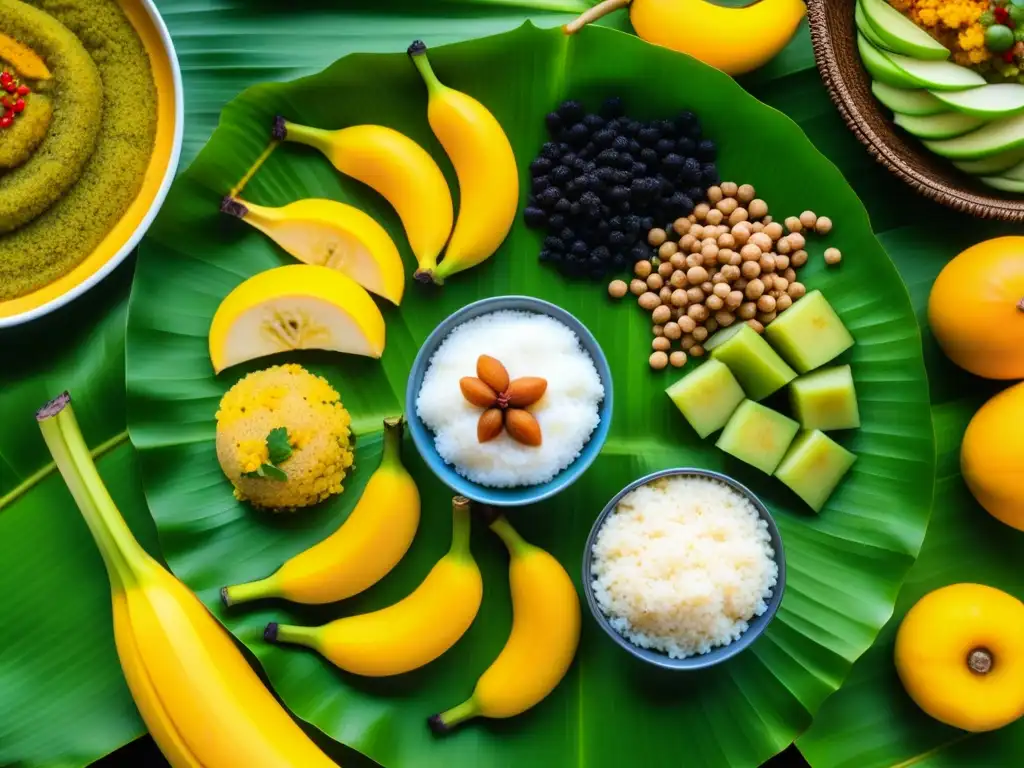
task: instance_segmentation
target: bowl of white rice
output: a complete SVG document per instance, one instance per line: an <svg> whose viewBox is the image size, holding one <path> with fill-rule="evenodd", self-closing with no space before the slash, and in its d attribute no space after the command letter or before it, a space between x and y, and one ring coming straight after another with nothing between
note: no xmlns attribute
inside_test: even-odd
<svg viewBox="0 0 1024 768"><path fill-rule="evenodd" d="M503 507L527 505L551 497L576 481L598 456L610 428L613 398L611 373L602 350L590 331L570 313L552 304L528 296L502 296L471 303L443 321L424 342L414 362L406 388L407 419L413 443L432 471L452 490L475 501ZM546 382L541 398L525 407L543 438L535 445L523 443L506 427L494 438L483 440L477 430L485 409L469 401L460 389L460 381L477 375L481 355L500 361L513 385L518 379L539 378Z"/></svg>
<svg viewBox="0 0 1024 768"><path fill-rule="evenodd" d="M596 519L584 550L583 585L589 607L598 624L620 646L640 660L666 669L691 670L706 668L725 661L749 647L768 627L781 602L785 584L785 557L779 530L765 505L743 485L728 477L711 471L686 468L658 472L636 480L614 497Z"/></svg>

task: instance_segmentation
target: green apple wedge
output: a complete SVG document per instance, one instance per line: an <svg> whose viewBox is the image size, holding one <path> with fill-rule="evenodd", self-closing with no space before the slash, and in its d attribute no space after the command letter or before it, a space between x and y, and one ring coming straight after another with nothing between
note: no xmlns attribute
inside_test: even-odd
<svg viewBox="0 0 1024 768"><path fill-rule="evenodd" d="M946 105L927 90L898 88L876 80L872 84L872 91L877 99L885 106L895 113L921 117L926 117L951 111Z"/></svg>
<svg viewBox="0 0 1024 768"><path fill-rule="evenodd" d="M887 57L883 51L871 44L864 35L857 33L857 43L862 62L870 75L875 80L897 88L909 89L920 88L921 84L898 67Z"/></svg>
<svg viewBox="0 0 1024 768"><path fill-rule="evenodd" d="M873 45L883 49L890 50L884 40L878 34L868 20L863 8L862 3L858 0L855 7L855 24L859 32L865 36Z"/></svg>
<svg viewBox="0 0 1024 768"><path fill-rule="evenodd" d="M1024 194L1024 181L1011 179L1003 177L981 177L982 182L991 187L998 190L1015 194Z"/></svg>
<svg viewBox="0 0 1024 768"><path fill-rule="evenodd" d="M884 56L914 83L917 87L926 88L932 91L955 91L981 87L987 85L987 81L978 73L970 69L945 60L921 60L894 53L878 51L880 55Z"/></svg>
<svg viewBox="0 0 1024 768"><path fill-rule="evenodd" d="M929 116L915 116L896 113L893 121L906 131L919 138L926 139L947 139L964 135L984 125L986 121L980 118L956 112L947 112Z"/></svg>
<svg viewBox="0 0 1024 768"><path fill-rule="evenodd" d="M978 160L1024 147L1024 114L991 122L971 133L951 139L924 142L926 147L934 153L952 160Z"/></svg>
<svg viewBox="0 0 1024 768"><path fill-rule="evenodd" d="M998 154L976 160L966 160L955 162L955 166L962 171L974 175L986 176L999 175L1016 166L1024 161L1024 147L1016 148Z"/></svg>
<svg viewBox="0 0 1024 768"><path fill-rule="evenodd" d="M867 22L888 50L919 60L933 60L940 61L948 59L950 51L926 32L884 0L859 0Z"/></svg>
<svg viewBox="0 0 1024 768"><path fill-rule="evenodd" d="M966 114L990 120L1013 116L1024 112L1024 85L1017 83L998 83L961 91L937 91L932 94L948 108Z"/></svg>

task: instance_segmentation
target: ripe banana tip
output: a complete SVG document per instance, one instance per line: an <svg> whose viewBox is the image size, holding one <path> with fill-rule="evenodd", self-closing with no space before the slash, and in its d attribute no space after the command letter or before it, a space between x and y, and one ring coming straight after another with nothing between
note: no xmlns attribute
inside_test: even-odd
<svg viewBox="0 0 1024 768"><path fill-rule="evenodd" d="M237 199L230 196L224 196L221 202L220 209L223 213L242 219L247 215L248 211L247 207Z"/></svg>
<svg viewBox="0 0 1024 768"><path fill-rule="evenodd" d="M480 715L480 710L474 698L470 699L444 712L429 717L427 721L428 726L435 735L444 735L452 731L455 727L464 722Z"/></svg>
<svg viewBox="0 0 1024 768"><path fill-rule="evenodd" d="M228 587L222 587L220 591L220 595L222 603L226 607L230 607L233 605L233 601L231 599Z"/></svg>
<svg viewBox="0 0 1024 768"><path fill-rule="evenodd" d="M414 40L408 48L407 51L408 55L413 56L424 54L428 48L422 40Z"/></svg>
<svg viewBox="0 0 1024 768"><path fill-rule="evenodd" d="M62 394L51 400L37 410L36 415L37 421L41 422L58 414L70 403L71 399L70 395L68 391L64 391Z"/></svg>
<svg viewBox="0 0 1024 768"><path fill-rule="evenodd" d="M279 625L275 622L269 622L264 631L264 640L271 643L276 643L278 639L278 631Z"/></svg>
<svg viewBox="0 0 1024 768"><path fill-rule="evenodd" d="M285 118L278 114L274 119L272 129L272 137L279 141L286 140L288 131Z"/></svg>

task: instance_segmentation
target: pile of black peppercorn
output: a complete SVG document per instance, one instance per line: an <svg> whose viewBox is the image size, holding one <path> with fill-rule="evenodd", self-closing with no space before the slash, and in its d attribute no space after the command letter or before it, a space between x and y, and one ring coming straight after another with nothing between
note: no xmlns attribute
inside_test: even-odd
<svg viewBox="0 0 1024 768"><path fill-rule="evenodd" d="M686 110L671 120L639 121L626 116L621 98L606 99L598 114L588 114L580 102L569 99L545 117L551 140L544 144L538 157L531 164L531 194L523 215L527 226L548 231L539 257L569 276L600 279L653 255L647 240L648 231L691 214L696 204L704 200L706 189L720 182L715 162L717 149L713 140L703 138L700 121L694 113Z"/></svg>

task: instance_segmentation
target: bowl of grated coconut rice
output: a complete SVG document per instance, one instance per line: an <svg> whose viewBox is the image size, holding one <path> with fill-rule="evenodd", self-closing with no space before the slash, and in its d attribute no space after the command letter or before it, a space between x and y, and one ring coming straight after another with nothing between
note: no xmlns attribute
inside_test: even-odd
<svg viewBox="0 0 1024 768"><path fill-rule="evenodd" d="M743 651L763 633L779 608L785 584L785 557L778 529L765 505L743 485L719 473L697 469L671 469L643 477L627 486L609 502L594 523L584 552L583 585L589 607L599 625L620 646L639 659L666 669L692 670L713 666Z"/></svg>

